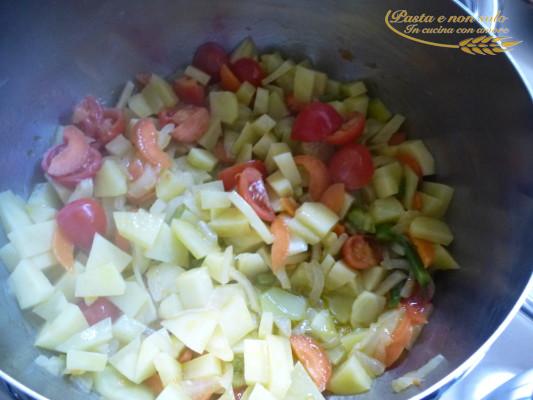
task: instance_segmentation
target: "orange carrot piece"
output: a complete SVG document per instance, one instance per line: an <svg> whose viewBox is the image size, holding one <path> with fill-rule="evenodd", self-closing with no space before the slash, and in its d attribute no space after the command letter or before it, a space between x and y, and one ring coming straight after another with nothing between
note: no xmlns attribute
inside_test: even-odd
<svg viewBox="0 0 533 400"><path fill-rule="evenodd" d="M343 183L335 183L328 187L323 193L320 199L320 201L334 212L339 215L342 210L344 204L345 196L345 187Z"/></svg>
<svg viewBox="0 0 533 400"><path fill-rule="evenodd" d="M287 260L290 238L290 233L286 224L283 217L279 216L272 222L270 229L274 238L271 251L272 270L276 272L285 266Z"/></svg>
<svg viewBox="0 0 533 400"><path fill-rule="evenodd" d="M309 155L299 155L294 158L296 165L303 167L309 176L309 192L311 197L314 201L318 201L324 192L328 187L330 183L330 178L327 166L325 165L323 161L316 157Z"/></svg>
<svg viewBox="0 0 533 400"><path fill-rule="evenodd" d="M158 373L156 373L153 375L144 381L144 382L148 387L154 394L156 396L158 396L163 390L164 389L163 384Z"/></svg>
<svg viewBox="0 0 533 400"><path fill-rule="evenodd" d="M56 228L53 236L52 245L52 250L55 257L61 266L65 268L67 271L71 271L73 267L74 261L74 246L72 242L63 234L59 228Z"/></svg>
<svg viewBox="0 0 533 400"><path fill-rule="evenodd" d="M423 264L427 268L434 262L435 254L435 248L434 244L426 240L410 237L411 241L412 241Z"/></svg>
<svg viewBox="0 0 533 400"><path fill-rule="evenodd" d="M400 153L395 156L395 158L403 164L406 165L414 171L419 177L423 177L422 169L420 165L416 159L412 156L406 153Z"/></svg>
<svg viewBox="0 0 533 400"><path fill-rule="evenodd" d="M422 197L420 192L415 192L412 202L412 209L420 211L422 208L423 202Z"/></svg>
<svg viewBox="0 0 533 400"><path fill-rule="evenodd" d="M299 206L299 205L294 198L290 197L281 197L280 200L282 211L286 213L292 217L295 215L296 210Z"/></svg>
<svg viewBox="0 0 533 400"><path fill-rule="evenodd" d="M390 366L399 358L410 341L412 336L412 324L409 317L406 315L401 319L393 332L391 336L391 342L387 345L385 353L385 366L388 367Z"/></svg>
<svg viewBox="0 0 533 400"><path fill-rule="evenodd" d="M225 64L221 66L220 72L221 86L226 90L230 91L235 92L240 88L241 83L228 66Z"/></svg>

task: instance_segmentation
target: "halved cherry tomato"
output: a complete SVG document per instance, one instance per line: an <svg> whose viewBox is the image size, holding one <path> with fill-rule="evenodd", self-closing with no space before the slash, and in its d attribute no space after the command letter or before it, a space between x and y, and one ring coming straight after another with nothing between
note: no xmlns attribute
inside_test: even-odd
<svg viewBox="0 0 533 400"><path fill-rule="evenodd" d="M309 374L318 388L321 392L325 390L327 384L331 377L332 371L332 367L327 354L317 342L310 337L305 335L292 335L290 338L291 347L297 358L302 364Z"/></svg>
<svg viewBox="0 0 533 400"><path fill-rule="evenodd" d="M67 150L68 145L65 143L56 146L48 150L45 154L41 163L42 169L52 177L54 181L71 189L75 188L78 183L84 179L94 177L102 165L102 156L98 150L89 146L88 150L83 154L76 152L79 159L75 160L75 154L64 158L60 155ZM50 167L57 156L60 156L67 165L60 166L56 165L57 169L55 171L71 170L73 164L80 165L77 169L72 172L60 175L50 175ZM69 127L66 126L67 132ZM77 130L77 128L73 127L72 128Z"/></svg>
<svg viewBox="0 0 533 400"><path fill-rule="evenodd" d="M318 201L325 190L326 190L330 183L330 178L328 169L322 160L316 157L309 155L299 155L294 157L295 164L302 167L307 171L309 178L309 192L311 197L314 201Z"/></svg>
<svg viewBox="0 0 533 400"><path fill-rule="evenodd" d="M401 153L400 151L395 157L398 161L412 169L412 171L416 173L419 177L422 177L423 175L422 169L420 165L416 159L412 156L406 153Z"/></svg>
<svg viewBox="0 0 533 400"><path fill-rule="evenodd" d="M406 141L407 137L406 133L402 131L397 131L399 132L394 133L390 139L389 138L388 145L391 146L398 145Z"/></svg>
<svg viewBox="0 0 533 400"><path fill-rule="evenodd" d="M93 96L87 96L75 107L72 118L73 124L79 127L86 135L94 138L100 144L106 144L117 136L125 131L126 125L125 117L122 110L115 108L109 108L103 107Z"/></svg>
<svg viewBox="0 0 533 400"><path fill-rule="evenodd" d="M391 342L387 346L385 350L385 358L384 363L386 367L391 366L401 355L411 340L413 331L412 328L413 328L412 323L409 317L406 315L401 318L391 335Z"/></svg>
<svg viewBox="0 0 533 400"><path fill-rule="evenodd" d="M224 189L227 191L231 190L236 187L240 173L245 169L250 167L255 169L260 172L263 178L266 176L267 172L265 164L259 160L252 160L237 164L222 170L218 174L218 179L223 181Z"/></svg>
<svg viewBox="0 0 533 400"><path fill-rule="evenodd" d="M228 62L228 57L225 51L219 44L212 42L207 42L198 47L193 58L192 65L193 65L211 76L213 82L218 82L220 69L222 66Z"/></svg>
<svg viewBox="0 0 533 400"><path fill-rule="evenodd" d="M91 198L81 198L65 205L57 214L56 219L59 227L66 238L76 246L86 251L90 250L95 233L105 235L107 227L107 222L105 212L99 202Z"/></svg>
<svg viewBox="0 0 533 400"><path fill-rule="evenodd" d="M193 105L200 106L204 105L205 101L205 88L195 80L189 77L184 76L174 81L173 88L178 97L182 102Z"/></svg>
<svg viewBox="0 0 533 400"><path fill-rule="evenodd" d="M222 163L225 164L229 164L234 162L235 161L233 156L228 152L224 144L224 140L219 140L216 144L213 150L213 153L218 160Z"/></svg>
<svg viewBox="0 0 533 400"><path fill-rule="evenodd" d="M254 168L250 167L246 167L240 174L238 178L238 192L248 203L262 220L270 222L274 220L275 214L273 210L266 190L261 172Z"/></svg>
<svg viewBox="0 0 533 400"><path fill-rule="evenodd" d="M375 266L377 262L371 247L362 235L354 235L346 240L342 248L343 259L347 265L353 269L360 270L369 268Z"/></svg>
<svg viewBox="0 0 533 400"><path fill-rule="evenodd" d="M342 127L331 135L326 138L325 142L335 145L341 145L350 143L354 143L361 135L365 127L366 121L365 117L362 113L356 112L354 114L347 122L343 123Z"/></svg>
<svg viewBox="0 0 533 400"><path fill-rule="evenodd" d="M53 236L52 243L52 251L56 259L60 265L68 271L72 270L74 262L74 246L72 242L62 233L61 229L57 228L56 229Z"/></svg>
<svg viewBox="0 0 533 400"><path fill-rule="evenodd" d="M133 142L140 154L145 160L154 165L158 165L162 168L167 168L171 166L171 161L168 155L159 147L157 130L153 122L150 118L143 118L136 123L133 128Z"/></svg>
<svg viewBox="0 0 533 400"><path fill-rule="evenodd" d="M271 264L273 272L277 272L286 265L288 255L290 240L290 233L284 219L282 216L277 216L274 220L271 225L270 229L274 239L271 250Z"/></svg>
<svg viewBox="0 0 533 400"><path fill-rule="evenodd" d="M223 89L235 92L239 89L241 83L239 80L231 70L225 63L221 68L220 73L221 85Z"/></svg>
<svg viewBox="0 0 533 400"><path fill-rule="evenodd" d="M85 136L81 130L74 126L70 125L65 127L63 132L64 140L66 146L51 159L46 172L52 176L60 176L70 174L80 169L83 165L87 157L88 153L90 147Z"/></svg>
<svg viewBox="0 0 533 400"><path fill-rule="evenodd" d="M78 303L78 306L82 312L89 325L93 325L106 318L110 318L114 321L121 315L121 311L110 301L104 297L100 297L88 306L83 300Z"/></svg>
<svg viewBox="0 0 533 400"><path fill-rule="evenodd" d="M342 116L329 104L318 102L314 102L305 106L295 119L292 129L291 139L307 142L323 140L332 134L340 128L343 122Z"/></svg>
<svg viewBox="0 0 533 400"><path fill-rule="evenodd" d="M294 114L296 114L302 111L307 105L307 103L304 103L297 101L293 93L290 93L285 96L285 101L290 111Z"/></svg>
<svg viewBox="0 0 533 400"><path fill-rule="evenodd" d="M176 127L172 133L173 138L180 142L187 143L193 143L199 140L209 127L210 119L209 113L206 108L189 105L180 109L172 116L172 120Z"/></svg>
<svg viewBox="0 0 533 400"><path fill-rule="evenodd" d="M345 188L343 183L335 183L330 186L325 190L321 196L320 201L329 208L337 214L340 214L344 205L345 197Z"/></svg>
<svg viewBox="0 0 533 400"><path fill-rule="evenodd" d="M233 73L241 83L246 81L257 87L261 86L261 82L265 75L259 63L251 58L240 58L230 66Z"/></svg>
<svg viewBox="0 0 533 400"><path fill-rule="evenodd" d="M340 182L345 184L348 190L354 190L359 189L367 185L372 178L374 172L374 168L371 155L368 149L364 146L360 144L351 144L341 148L331 157L329 164L329 173L333 182Z"/></svg>

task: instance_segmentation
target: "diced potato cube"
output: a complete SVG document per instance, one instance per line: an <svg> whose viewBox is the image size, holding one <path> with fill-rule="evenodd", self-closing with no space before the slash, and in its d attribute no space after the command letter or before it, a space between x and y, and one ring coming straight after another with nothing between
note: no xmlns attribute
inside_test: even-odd
<svg viewBox="0 0 533 400"><path fill-rule="evenodd" d="M298 220L294 218L287 218L286 221L287 226L292 233L300 237L308 243L312 245L316 244L320 241L320 237L309 228Z"/></svg>
<svg viewBox="0 0 533 400"><path fill-rule="evenodd" d="M185 68L184 75L185 75L195 80L202 85L206 86L209 82L210 78L210 75L209 75L203 71L191 65L190 65Z"/></svg>
<svg viewBox="0 0 533 400"><path fill-rule="evenodd" d="M179 297L184 308L199 308L205 306L209 300L211 294L213 290L213 284L207 268L202 267L192 269L181 274L177 277L176 282Z"/></svg>
<svg viewBox="0 0 533 400"><path fill-rule="evenodd" d="M215 357L223 361L230 362L234 360L234 354L232 349L230 345L221 328L218 326L215 330L208 344L207 343L206 351L211 354Z"/></svg>
<svg viewBox="0 0 533 400"><path fill-rule="evenodd" d="M256 89L252 84L246 81L241 84L241 85L236 93L237 98L240 103L248 107L255 93Z"/></svg>
<svg viewBox="0 0 533 400"><path fill-rule="evenodd" d="M132 257L99 234L97 232L94 237L90 253L86 265L86 269L89 270L102 265L110 263L114 265L120 273L129 265L132 260Z"/></svg>
<svg viewBox="0 0 533 400"><path fill-rule="evenodd" d="M203 171L207 171L208 172L212 170L215 166L217 164L218 160L213 154L206 150L199 148L192 148L187 156L187 161L194 167Z"/></svg>
<svg viewBox="0 0 533 400"><path fill-rule="evenodd" d="M172 230L166 223L163 223L154 244L145 251L145 256L153 260L169 263L173 263L180 266L188 266L188 261L189 257L188 252L184 245L177 239Z"/></svg>
<svg viewBox="0 0 533 400"><path fill-rule="evenodd" d="M182 312L177 316L170 320L163 321L162 325L166 328L182 342L185 346L198 353L203 353L215 330L217 323L217 312L209 310L187 310ZM234 314L232 322L235 323L235 316Z"/></svg>
<svg viewBox="0 0 533 400"><path fill-rule="evenodd" d="M302 182L302 179L298 169L290 152L279 154L273 157L274 162L275 162L283 176L289 180L293 186L300 186Z"/></svg>
<svg viewBox="0 0 533 400"><path fill-rule="evenodd" d="M146 330L146 326L135 319L131 318L126 315L122 315L113 325L112 330L113 337L122 343L128 343L138 337Z"/></svg>
<svg viewBox="0 0 533 400"><path fill-rule="evenodd" d="M350 395L364 392L369 390L372 384L372 380L363 367L354 353L342 364L335 370L327 386L328 390L335 394L343 395Z"/></svg>
<svg viewBox="0 0 533 400"><path fill-rule="evenodd" d="M20 229L31 225L32 221L26 211L24 201L10 191L7 191L0 193L0 220L6 233L9 233L16 229Z"/></svg>
<svg viewBox="0 0 533 400"><path fill-rule="evenodd" d="M189 396L181 386L175 383L172 383L164 388L164 389L158 396L155 400L191 400L190 396Z"/></svg>
<svg viewBox="0 0 533 400"><path fill-rule="evenodd" d="M135 377L137 362L139 355L141 343L140 337L137 337L109 358L109 363L118 371L132 382L138 383L140 382L135 382Z"/></svg>
<svg viewBox="0 0 533 400"><path fill-rule="evenodd" d="M297 361L291 374L291 385L288 390L284 400L326 400L322 394L318 389L316 385L300 362Z"/></svg>
<svg viewBox="0 0 533 400"><path fill-rule="evenodd" d="M396 222L405 211L402 204L400 202L396 197L391 196L387 198L381 199L377 199L371 204L369 212L373 220L376 224L388 222Z"/></svg>
<svg viewBox="0 0 533 400"><path fill-rule="evenodd" d="M77 333L88 328L88 324L83 314L78 306L73 304L68 304L52 321L45 324L37 336L35 343L35 346L42 348L53 350L59 345Z"/></svg>
<svg viewBox="0 0 533 400"><path fill-rule="evenodd" d="M266 339L268 350L268 355L270 376L268 386L271 393L278 398L284 398L291 385L291 375L293 368L293 363L291 346L288 339L280 336L270 335Z"/></svg>
<svg viewBox="0 0 533 400"><path fill-rule="evenodd" d="M220 326L230 345L233 345L243 338L254 329L256 328L256 324L252 317L245 300L243 296L239 295L235 295L221 308L218 314Z"/></svg>
<svg viewBox="0 0 533 400"><path fill-rule="evenodd" d="M56 350L62 352L68 352L74 350L93 350L97 347L113 339L111 318L107 318L102 320L82 331L75 334L55 348Z"/></svg>
<svg viewBox="0 0 533 400"><path fill-rule="evenodd" d="M35 256L51 250L53 234L56 228L56 224L54 220L31 225L23 226L14 230L8 234L8 237L15 247L20 256L24 258Z"/></svg>
<svg viewBox="0 0 533 400"><path fill-rule="evenodd" d="M314 71L303 67L299 65L295 66L294 85L294 96L297 101L303 103L309 103L312 99L313 93L314 91L315 73Z"/></svg>
<svg viewBox="0 0 533 400"><path fill-rule="evenodd" d="M309 228L321 238L325 237L338 221L339 217L331 210L321 203L316 203L306 202L299 207L296 212L295 217L297 220Z"/></svg>
<svg viewBox="0 0 533 400"><path fill-rule="evenodd" d="M269 382L270 374L268 362L268 346L265 340L246 339L244 342L244 377L247 385L252 385L256 383L261 383L266 384Z"/></svg>
<svg viewBox="0 0 533 400"><path fill-rule="evenodd" d="M146 273L147 286L153 299L157 302L171 294L177 293L178 289L176 283L178 276L184 272L184 269L178 266L171 264L160 264L155 266L150 267Z"/></svg>
<svg viewBox="0 0 533 400"><path fill-rule="evenodd" d="M230 201L226 192L208 190L204 190L200 192L200 200L202 209L206 210L213 209L220 209L229 208L231 205L231 201Z"/></svg>
<svg viewBox="0 0 533 400"><path fill-rule="evenodd" d="M43 302L37 305L32 311L40 317L46 321L50 321L56 317L66 307L68 303L64 295L60 290L57 290Z"/></svg>
<svg viewBox="0 0 533 400"><path fill-rule="evenodd" d="M75 373L86 372L90 371L93 372L102 371L105 367L107 363L107 355L99 353L81 351L77 350L72 350L67 353L66 358L66 369L65 373Z"/></svg>
<svg viewBox="0 0 533 400"><path fill-rule="evenodd" d="M114 304L126 315L132 318L135 316L149 299L148 294L144 288L140 286L137 282L133 281L126 281L125 284L125 290L124 294L117 296L110 296L109 300Z"/></svg>
<svg viewBox="0 0 533 400"><path fill-rule="evenodd" d="M75 293L76 297L89 297L112 296L116 296L124 294L126 290L126 285L124 280L121 275L113 264L108 263L82 272L77 279Z"/></svg>
<svg viewBox="0 0 533 400"><path fill-rule="evenodd" d="M198 357L194 359L183 364L183 371L184 379L195 379L206 378L214 376L218 376L222 374L222 368L220 360L210 354L206 354Z"/></svg>
<svg viewBox="0 0 533 400"><path fill-rule="evenodd" d="M356 327L360 325L368 325L376 320L378 316L382 313L386 303L385 297L376 294L372 292L364 291L355 300L352 307L351 322L352 326Z"/></svg>
<svg viewBox="0 0 533 400"><path fill-rule="evenodd" d="M183 310L183 306L177 294L171 294L162 300L160 304L159 303L158 315L160 319L171 319L175 317Z"/></svg>
<svg viewBox="0 0 533 400"><path fill-rule="evenodd" d="M214 91L209 93L209 97L210 109L213 116L220 119L224 123L231 124L237 120L238 114L238 101L236 96L233 92L223 91L218 92Z"/></svg>
<svg viewBox="0 0 533 400"><path fill-rule="evenodd" d="M0 248L0 259L10 273L13 271L20 261L20 257L16 249L12 243L10 241Z"/></svg>
<svg viewBox="0 0 533 400"><path fill-rule="evenodd" d="M422 172L424 176L431 175L435 174L435 162L433 157L425 145L421 140L410 140L405 142L398 146L398 153L405 153L416 159L421 168Z"/></svg>
<svg viewBox="0 0 533 400"><path fill-rule="evenodd" d="M261 219L257 215L251 206L237 193L234 191L229 194L229 197L234 206L240 210L245 216L248 220L251 226L263 240L265 243L270 244L273 242L273 237L270 231Z"/></svg>
<svg viewBox="0 0 533 400"><path fill-rule="evenodd" d="M213 218L209 224L210 228L214 230L219 237L230 237L232 236L241 237L250 230L250 226L245 215L235 208L230 208L222 211Z"/></svg>
<svg viewBox="0 0 533 400"><path fill-rule="evenodd" d="M192 182L187 182L187 180L183 178L183 174L175 173L169 170L164 170L161 174L156 185L156 193L157 197L165 201L168 201L181 194L187 189L187 186Z"/></svg>
<svg viewBox="0 0 533 400"><path fill-rule="evenodd" d="M149 213L142 209L140 209L136 212L114 212L113 216L118 232L125 238L145 248L152 246L155 241L163 223L163 218Z"/></svg>
<svg viewBox="0 0 533 400"><path fill-rule="evenodd" d="M433 218L420 216L415 218L414 218L409 227L409 232L413 237L430 241L431 242L443 245L449 245L453 240L453 235L450 229L446 223L440 220Z"/></svg>
<svg viewBox="0 0 533 400"><path fill-rule="evenodd" d="M28 260L21 260L9 278L9 284L17 299L20 308L25 309L36 305L44 301L52 295L54 288L45 275Z"/></svg>
<svg viewBox="0 0 533 400"><path fill-rule="evenodd" d="M182 370L180 365L175 358L166 353L161 352L155 356L153 362L159 376L164 387L177 382L181 381L182 377Z"/></svg>
<svg viewBox="0 0 533 400"><path fill-rule="evenodd" d="M147 102L145 98L142 93L138 93L131 96L128 100L128 106L133 113L140 118L144 118L149 116L154 113L150 106Z"/></svg>
<svg viewBox="0 0 533 400"><path fill-rule="evenodd" d="M124 195L128 192L127 177L117 162L111 158L105 158L101 167L95 176L94 195L98 197L114 197Z"/></svg>
<svg viewBox="0 0 533 400"><path fill-rule="evenodd" d="M111 154L115 156L121 157L132 151L133 147L132 143L121 134L117 136L105 145L106 150Z"/></svg>
<svg viewBox="0 0 533 400"><path fill-rule="evenodd" d="M256 384L253 388L248 398L248 400L276 400L277 398L262 385L260 384Z"/></svg>
<svg viewBox="0 0 533 400"><path fill-rule="evenodd" d="M181 243L188 249L195 258L199 259L205 257L208 253L219 251L217 243L210 240L192 224L183 220L173 219L171 226L173 232Z"/></svg>
<svg viewBox="0 0 533 400"><path fill-rule="evenodd" d="M325 288L330 291L333 291L339 288L349 282L355 280L357 273L351 269L341 260L339 260L333 265L326 276L325 283Z"/></svg>
<svg viewBox="0 0 533 400"><path fill-rule="evenodd" d="M269 269L264 260L259 254L255 253L240 253L236 258L237 269L244 274L249 278L252 278L259 274L263 272L267 272Z"/></svg>
<svg viewBox="0 0 533 400"><path fill-rule="evenodd" d="M53 219L61 205L57 194L51 184L46 182L47 183L40 183L35 186L27 202L26 209L33 222L38 223Z"/></svg>
<svg viewBox="0 0 533 400"><path fill-rule="evenodd" d="M253 110L255 115L259 115L266 114L268 111L269 97L269 91L263 88L259 87L256 89L255 100Z"/></svg>

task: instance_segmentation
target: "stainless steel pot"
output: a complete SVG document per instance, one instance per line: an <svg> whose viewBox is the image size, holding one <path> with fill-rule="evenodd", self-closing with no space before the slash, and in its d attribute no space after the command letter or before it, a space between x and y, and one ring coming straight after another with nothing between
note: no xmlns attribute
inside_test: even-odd
<svg viewBox="0 0 533 400"><path fill-rule="evenodd" d="M533 266L533 178L533 116L531 99L509 60L504 55L492 57L470 56L457 51L420 45L395 36L383 25L386 10L399 8L431 14L457 14L463 12L451 2L418 0L390 1L257 0L253 1L224 0L168 1L95 0L91 1L33 1L3 2L0 6L0 110L2 154L0 173L0 191L9 188L26 195L32 184L42 178L38 165L57 123L68 120L73 104L88 92L107 100L115 99L123 82L139 71L153 71L164 75L189 61L196 46L207 40L215 40L229 47L250 34L263 49L278 48L295 57L309 56L319 67L338 79L365 78L372 89L397 111L408 116L410 135L425 139L438 160L438 180L454 185L457 193L448 217L457 237L452 249L463 268L456 272L438 274L434 317L405 362L376 381L372 391L357 399L389 399L421 398L449 382L470 367L515 313ZM63 380L52 377L32 363L39 352L33 348L35 320L25 319L5 287L6 271L1 268L0 315L0 376L41 399L79 399L88 397ZM390 380L424 363L439 352L448 360L426 380L421 388L393 396L390 387ZM339 54L346 49L354 55L352 62L344 59Z"/></svg>

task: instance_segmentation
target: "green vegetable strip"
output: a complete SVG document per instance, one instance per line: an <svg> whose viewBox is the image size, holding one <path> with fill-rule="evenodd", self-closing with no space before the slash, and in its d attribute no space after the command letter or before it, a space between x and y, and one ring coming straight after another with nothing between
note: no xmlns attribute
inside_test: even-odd
<svg viewBox="0 0 533 400"><path fill-rule="evenodd" d="M431 279L420 258L414 247L406 237L393 231L390 224L381 224L376 226L376 238L381 241L388 242L397 243L404 249L405 255L413 275L419 284L424 287L429 283Z"/></svg>
<svg viewBox="0 0 533 400"><path fill-rule="evenodd" d="M401 297L400 295L403 284L404 286L404 281L403 281L398 284L392 288L389 294L390 297L389 297L387 305L390 308L394 308L399 304Z"/></svg>

